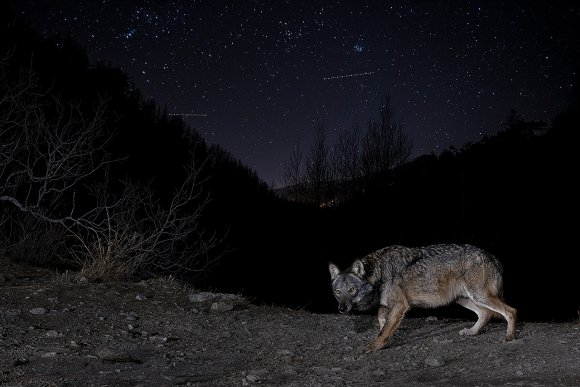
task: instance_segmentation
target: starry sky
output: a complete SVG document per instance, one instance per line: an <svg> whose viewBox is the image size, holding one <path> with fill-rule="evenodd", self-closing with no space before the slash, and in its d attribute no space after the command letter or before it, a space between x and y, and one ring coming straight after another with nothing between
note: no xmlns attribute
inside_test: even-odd
<svg viewBox="0 0 580 387"><path fill-rule="evenodd" d="M358 121L364 126L369 119L377 118L381 95L390 95L396 121L403 123L414 144L414 156L433 152L438 153L451 145L459 147L469 141L478 141L483 135L496 133L512 108L528 119L548 119L570 106L572 87L580 67L580 5L572 1L529 1L409 0L405 1L229 0L162 1L158 0L22 0L14 2L15 12L43 37L72 34L87 51L90 60L123 68L146 97L151 97L171 113L182 114L186 122L205 136L207 142L219 144L255 171L267 184L278 185L284 164L299 140L303 150L311 143L313 123L323 123L331 145L340 131Z"/></svg>

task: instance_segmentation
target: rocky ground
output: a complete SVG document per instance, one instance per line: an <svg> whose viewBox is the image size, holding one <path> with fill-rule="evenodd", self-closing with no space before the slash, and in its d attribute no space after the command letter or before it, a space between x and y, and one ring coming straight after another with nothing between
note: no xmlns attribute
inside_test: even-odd
<svg viewBox="0 0 580 387"><path fill-rule="evenodd" d="M520 323L518 327L519 339L510 343L501 343L506 329L503 322L492 323L481 335L473 337L459 336L458 331L473 321L426 318L408 318L403 321L390 348L366 356L358 351L378 333L375 317L370 315L349 316L316 314L279 307L255 306L235 296L195 292L171 281L158 280L141 283L73 283L54 279L52 273L31 269L27 272L16 274L10 270L0 273L0 383L12 386L163 386L249 385L253 384L309 386L318 385L521 385L580 386L580 325L577 320L566 323Z"/></svg>

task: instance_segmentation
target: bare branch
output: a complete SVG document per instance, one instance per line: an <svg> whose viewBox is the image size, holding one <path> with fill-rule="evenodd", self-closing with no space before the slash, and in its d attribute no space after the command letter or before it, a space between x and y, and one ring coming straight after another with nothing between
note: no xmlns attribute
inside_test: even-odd
<svg viewBox="0 0 580 387"><path fill-rule="evenodd" d="M390 102L390 97L382 97L379 111L380 115L379 121L369 121L367 130L362 142L362 164L364 175L370 179L377 179L384 182L387 180L389 171L405 162L410 157L412 149L411 142L402 125L394 121L394 114Z"/></svg>
<svg viewBox="0 0 580 387"><path fill-rule="evenodd" d="M76 226L97 229L101 227L94 211L77 206L76 193L81 184L112 161L108 159L104 148L109 138L104 137L102 126L106 112L106 102L102 101L91 118L87 120L77 104L64 105L58 100L40 92L33 72L28 69L20 71L20 76L16 82L11 82L4 70L0 74L0 145L0 202L11 205L18 210L43 221L68 227Z"/></svg>
<svg viewBox="0 0 580 387"><path fill-rule="evenodd" d="M306 161L306 179L309 190L309 201L319 206L327 199L328 193L328 184L332 179L332 175L329 160L326 130L321 123L315 123L313 127L314 133L314 140L310 152L307 156Z"/></svg>
<svg viewBox="0 0 580 387"><path fill-rule="evenodd" d="M290 200L302 202L306 200L305 193L305 186L302 160L303 156L300 147L300 143L298 140L288 161L284 165L284 169L282 179L284 185L288 191L287 195Z"/></svg>
<svg viewBox="0 0 580 387"><path fill-rule="evenodd" d="M122 185L126 187L114 204L107 207L106 231L92 235L76 234L82 242L76 252L79 261L86 260L83 264L83 273L88 276L97 277L119 277L135 275L150 275L160 273L177 273L185 271L199 273L206 271L220 259L223 253L218 250L224 240L214 233L210 234L201 228L200 217L209 199L201 188L201 166L195 165L195 158L192 154L192 162L186 169L186 176L182 184L176 189L167 206L162 206L150 188L127 181Z"/></svg>

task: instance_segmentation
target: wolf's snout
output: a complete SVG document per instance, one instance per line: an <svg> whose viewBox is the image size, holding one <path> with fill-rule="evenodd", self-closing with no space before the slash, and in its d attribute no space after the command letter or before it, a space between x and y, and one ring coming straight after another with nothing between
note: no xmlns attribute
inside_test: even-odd
<svg viewBox="0 0 580 387"><path fill-rule="evenodd" d="M345 305L339 305L338 309L341 314L345 314L349 312L349 308Z"/></svg>

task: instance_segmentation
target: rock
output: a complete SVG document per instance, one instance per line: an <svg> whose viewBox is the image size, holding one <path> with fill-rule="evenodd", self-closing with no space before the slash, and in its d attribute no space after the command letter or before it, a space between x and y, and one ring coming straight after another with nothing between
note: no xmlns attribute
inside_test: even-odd
<svg viewBox="0 0 580 387"><path fill-rule="evenodd" d="M233 294L223 293L200 292L198 293L194 293L190 294L190 301L193 303L200 303L216 301L238 301L240 300L238 296Z"/></svg>
<svg viewBox="0 0 580 387"><path fill-rule="evenodd" d="M294 354L291 351L287 350L281 350L277 351L277 354L281 356L291 356Z"/></svg>
<svg viewBox="0 0 580 387"><path fill-rule="evenodd" d="M205 292L201 292L197 293L194 293L190 294L190 301L194 303L201 303L211 301L217 298L215 293Z"/></svg>
<svg viewBox="0 0 580 387"><path fill-rule="evenodd" d="M234 309L235 305L239 304L244 302L239 297L233 294L220 293L202 292L197 293L192 293L189 298L192 303L199 304L203 308L207 308L209 305L209 310L215 312L224 312L229 311Z"/></svg>
<svg viewBox="0 0 580 387"><path fill-rule="evenodd" d="M136 300L142 301L147 299L147 297L146 296L141 294L137 294L135 298L136 298Z"/></svg>
<svg viewBox="0 0 580 387"><path fill-rule="evenodd" d="M96 356L102 360L106 361L115 362L126 362L141 363L141 361L132 357L132 356L127 353L123 351L113 350L107 347L100 347L95 350Z"/></svg>
<svg viewBox="0 0 580 387"><path fill-rule="evenodd" d="M57 352L46 352L41 355L41 357L46 358L55 357L57 354Z"/></svg>
<svg viewBox="0 0 580 387"><path fill-rule="evenodd" d="M243 384L246 385L252 383L260 383L261 379L268 374L268 370L264 369L257 369L259 370L254 370L248 371L243 381Z"/></svg>
<svg viewBox="0 0 580 387"><path fill-rule="evenodd" d="M168 338L164 336L157 335L155 336L150 336L149 339L152 343L162 344L167 342L168 340Z"/></svg>
<svg viewBox="0 0 580 387"><path fill-rule="evenodd" d="M435 316L428 316L426 319L426 321L438 321L438 318Z"/></svg>
<svg viewBox="0 0 580 387"><path fill-rule="evenodd" d="M433 356L431 357L427 357L424 361L426 365L433 367L439 367L445 365L445 361L440 357Z"/></svg>
<svg viewBox="0 0 580 387"><path fill-rule="evenodd" d="M138 320L138 316L135 316L137 315L130 313L132 314L127 315L126 318L127 321L134 321Z"/></svg>
<svg viewBox="0 0 580 387"><path fill-rule="evenodd" d="M224 312L228 311L233 310L234 307L233 304L221 301L216 301L218 302L213 302L211 305L210 310L216 312Z"/></svg>
<svg viewBox="0 0 580 387"><path fill-rule="evenodd" d="M329 368L321 366L315 366L311 368L318 374L322 375L326 374L330 374L331 372L331 370Z"/></svg>
<svg viewBox="0 0 580 387"><path fill-rule="evenodd" d="M49 330L46 334L47 337L61 337L64 336L60 333L54 330Z"/></svg>
<svg viewBox="0 0 580 387"><path fill-rule="evenodd" d="M34 315L43 315L47 313L49 311L45 308L39 307L40 308L35 308L30 310L30 313Z"/></svg>
<svg viewBox="0 0 580 387"><path fill-rule="evenodd" d="M294 376L298 374L293 368L289 367L282 372L282 375L287 376Z"/></svg>
<svg viewBox="0 0 580 387"><path fill-rule="evenodd" d="M29 360L27 358L22 357L15 359L13 362L13 366L16 367L28 364L29 362Z"/></svg>
<svg viewBox="0 0 580 387"><path fill-rule="evenodd" d="M71 350L67 348L61 347L42 347L38 348L38 353L42 352L46 354L50 353L59 354L67 354L71 352ZM43 357L50 357L55 355L47 355Z"/></svg>

